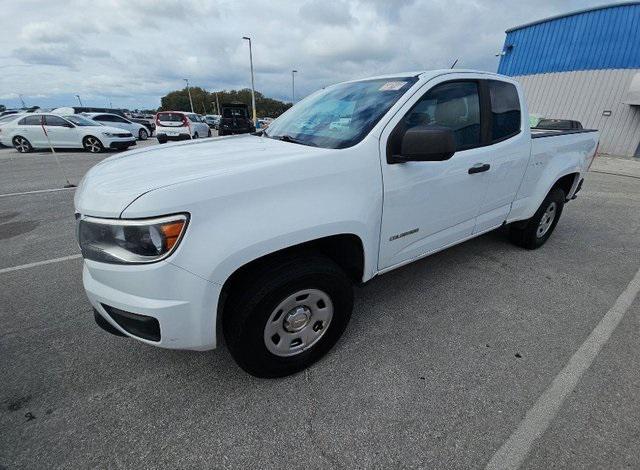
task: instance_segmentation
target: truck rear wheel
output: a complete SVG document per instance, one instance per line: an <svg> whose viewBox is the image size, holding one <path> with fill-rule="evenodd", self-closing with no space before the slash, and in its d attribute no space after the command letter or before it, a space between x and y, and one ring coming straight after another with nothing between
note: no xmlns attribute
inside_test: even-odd
<svg viewBox="0 0 640 470"><path fill-rule="evenodd" d="M512 223L509 228L509 233L510 239L514 244L527 249L536 249L540 247L548 240L555 228L561 216L566 196L563 190L559 188L553 188L546 197L534 215L528 220Z"/></svg>
<svg viewBox="0 0 640 470"><path fill-rule="evenodd" d="M322 256L311 255L303 257L297 257L262 268L246 277L230 296L223 314L223 328L225 339L232 355L241 368L254 376L269 378L286 376L305 369L326 354L342 335L351 315L353 303L352 283L342 270L331 260Z"/></svg>

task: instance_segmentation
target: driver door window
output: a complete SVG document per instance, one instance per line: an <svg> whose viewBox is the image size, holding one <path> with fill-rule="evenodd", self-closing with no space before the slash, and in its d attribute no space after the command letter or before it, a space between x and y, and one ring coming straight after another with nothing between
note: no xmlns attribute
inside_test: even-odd
<svg viewBox="0 0 640 470"><path fill-rule="evenodd" d="M414 106L404 118L402 123L406 129L420 125L430 127L445 127L452 130L458 151L480 146L482 142L480 119L480 104L478 86L475 81L460 81L441 84L428 91Z"/></svg>

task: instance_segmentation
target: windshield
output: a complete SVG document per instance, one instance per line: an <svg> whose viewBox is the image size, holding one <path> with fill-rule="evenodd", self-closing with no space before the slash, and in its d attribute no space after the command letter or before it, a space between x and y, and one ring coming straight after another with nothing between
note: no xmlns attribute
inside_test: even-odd
<svg viewBox="0 0 640 470"><path fill-rule="evenodd" d="M90 119L76 114L77 115L64 116L64 118L70 121L74 124L81 127L86 126L100 126L102 125Z"/></svg>
<svg viewBox="0 0 640 470"><path fill-rule="evenodd" d="M328 148L345 148L355 145L363 139L381 118L410 87L417 81L417 77L402 77L398 78L378 79L340 84L323 90L296 104L293 108L270 124L269 130L263 134L268 137L313 146Z"/></svg>

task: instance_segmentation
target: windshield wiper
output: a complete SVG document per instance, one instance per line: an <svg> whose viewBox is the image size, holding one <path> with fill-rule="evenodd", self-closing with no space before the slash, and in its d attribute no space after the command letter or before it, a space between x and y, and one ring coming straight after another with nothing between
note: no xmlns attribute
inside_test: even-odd
<svg viewBox="0 0 640 470"><path fill-rule="evenodd" d="M303 145L312 146L317 147L317 145L312 143L300 140L293 137L285 134L286 135L276 136L272 136L274 139L282 141L287 142Z"/></svg>

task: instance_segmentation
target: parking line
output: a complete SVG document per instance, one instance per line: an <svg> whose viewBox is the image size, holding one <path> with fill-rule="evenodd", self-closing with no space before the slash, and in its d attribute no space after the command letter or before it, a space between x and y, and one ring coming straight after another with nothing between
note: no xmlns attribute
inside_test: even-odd
<svg viewBox="0 0 640 470"><path fill-rule="evenodd" d="M633 278L611 308L605 315L558 375L553 380L551 384L528 411L516 430L494 455L485 469L518 469L522 464L532 448L535 440L541 437L557 414L565 399L575 388L583 374L587 371L602 348L606 343L640 292L640 269Z"/></svg>
<svg viewBox="0 0 640 470"><path fill-rule="evenodd" d="M4 268L0 269L0 274L21 270L39 266L70 260L80 258L81 254L72 255L58 258L41 261L26 264L12 267Z"/></svg>
<svg viewBox="0 0 640 470"><path fill-rule="evenodd" d="M52 189L38 190L23 192L12 193L0 194L0 197L5 197L25 195L43 193L55 192L60 191L73 190L78 189L75 187L71 187L67 188L56 188Z"/></svg>

